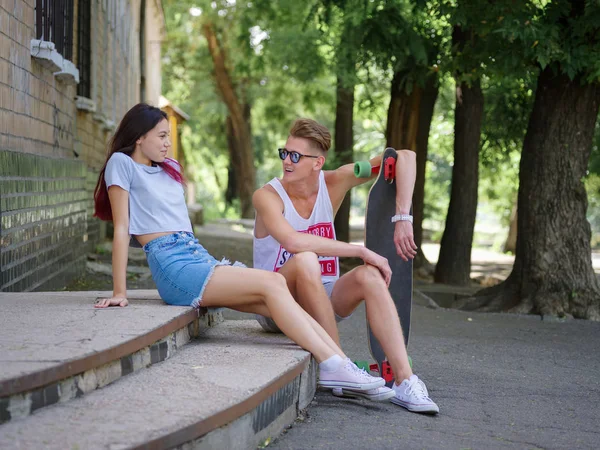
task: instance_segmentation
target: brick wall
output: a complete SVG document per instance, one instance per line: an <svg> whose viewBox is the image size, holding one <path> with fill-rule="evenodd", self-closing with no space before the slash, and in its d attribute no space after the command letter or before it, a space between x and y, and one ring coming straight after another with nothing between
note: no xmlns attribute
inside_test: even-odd
<svg viewBox="0 0 600 450"><path fill-rule="evenodd" d="M115 126L125 111L139 101L139 0L92 0L92 92L86 108L79 107L76 101L77 87L58 80L52 72L32 57L30 43L35 37L35 0L0 0L0 291L20 291L58 289L84 271L87 251L103 238L99 221L93 218L92 196L99 170L106 158L106 146ZM157 1L148 0L146 16L160 17ZM75 15L74 28L75 45L77 45L77 21ZM159 98L143 99L156 104ZM75 14L78 4L75 0Z"/></svg>
<svg viewBox="0 0 600 450"><path fill-rule="evenodd" d="M2 182L2 193L0 209L2 213L2 225L0 261L2 269L0 276L0 285L4 291L18 291L59 287L81 271L85 263L85 249L87 220L85 180L86 170L84 165L78 161L43 157L33 154L5 151L0 153L0 178Z"/></svg>

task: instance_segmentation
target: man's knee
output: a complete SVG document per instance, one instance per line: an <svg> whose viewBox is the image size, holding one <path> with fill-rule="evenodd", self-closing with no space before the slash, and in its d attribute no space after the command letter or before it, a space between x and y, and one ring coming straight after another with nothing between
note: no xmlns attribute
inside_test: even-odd
<svg viewBox="0 0 600 450"><path fill-rule="evenodd" d="M358 282L361 286L371 286L378 283L383 283L385 282L380 272L376 267L369 265L363 265L354 270L357 270L356 278Z"/></svg>
<svg viewBox="0 0 600 450"><path fill-rule="evenodd" d="M314 252L299 252L294 257L295 265L296 263L297 276L302 278L306 280L318 280L320 283L321 277L321 271L319 262L318 257Z"/></svg>

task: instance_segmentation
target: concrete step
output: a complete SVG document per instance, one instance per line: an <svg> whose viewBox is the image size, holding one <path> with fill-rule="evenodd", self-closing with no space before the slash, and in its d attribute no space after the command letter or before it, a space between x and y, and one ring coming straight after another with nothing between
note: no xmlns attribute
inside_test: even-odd
<svg viewBox="0 0 600 450"><path fill-rule="evenodd" d="M111 449L142 448L163 449L183 446L187 448L251 449L278 435L313 398L316 384L316 367L310 355L282 335L264 333L255 320L227 321L218 327L212 328L179 351L174 357L125 377L110 385L82 397L41 410L22 420L12 421L0 426L0 448L13 449Z"/></svg>
<svg viewBox="0 0 600 450"><path fill-rule="evenodd" d="M193 308L166 306L155 290L129 291L130 306L123 308L93 309L96 299L110 296L111 292L0 293L0 306L2 313L0 320L0 424L27 417L34 411L59 402L65 402L107 385L126 375L170 357L192 338L199 335L210 326L223 321L221 310L198 311Z"/></svg>

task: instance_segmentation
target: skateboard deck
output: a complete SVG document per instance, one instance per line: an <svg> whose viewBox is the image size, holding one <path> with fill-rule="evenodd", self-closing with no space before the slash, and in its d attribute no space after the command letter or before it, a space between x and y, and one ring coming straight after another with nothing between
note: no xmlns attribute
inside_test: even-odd
<svg viewBox="0 0 600 450"><path fill-rule="evenodd" d="M381 167L377 178L369 191L365 219L365 246L376 253L388 259L392 274L389 290L399 315L406 346L409 341L412 301L413 279L413 260L405 261L397 254L393 239L395 226L390 220L396 213L396 197L395 166L397 154L393 148L387 148L384 152ZM393 384L393 374L384 352L367 321L370 351L378 366L379 376L385 378L388 388Z"/></svg>

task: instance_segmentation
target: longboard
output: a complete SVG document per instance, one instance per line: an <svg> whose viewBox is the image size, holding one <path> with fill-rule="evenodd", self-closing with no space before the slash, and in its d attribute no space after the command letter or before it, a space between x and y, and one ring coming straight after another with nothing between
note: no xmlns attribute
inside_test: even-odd
<svg viewBox="0 0 600 450"><path fill-rule="evenodd" d="M399 315L405 343L408 347L410 331L413 283L413 260L405 261L397 254L393 239L395 226L390 220L396 213L396 197L395 166L397 159L397 152L391 148L386 148L383 155L382 164L377 178L369 191L365 217L365 246L376 253L388 259L392 274L389 290ZM367 321L367 326L369 338L369 349L378 366L379 375L385 379L387 387L391 387L394 377L384 352ZM358 169L354 172L359 175Z"/></svg>

